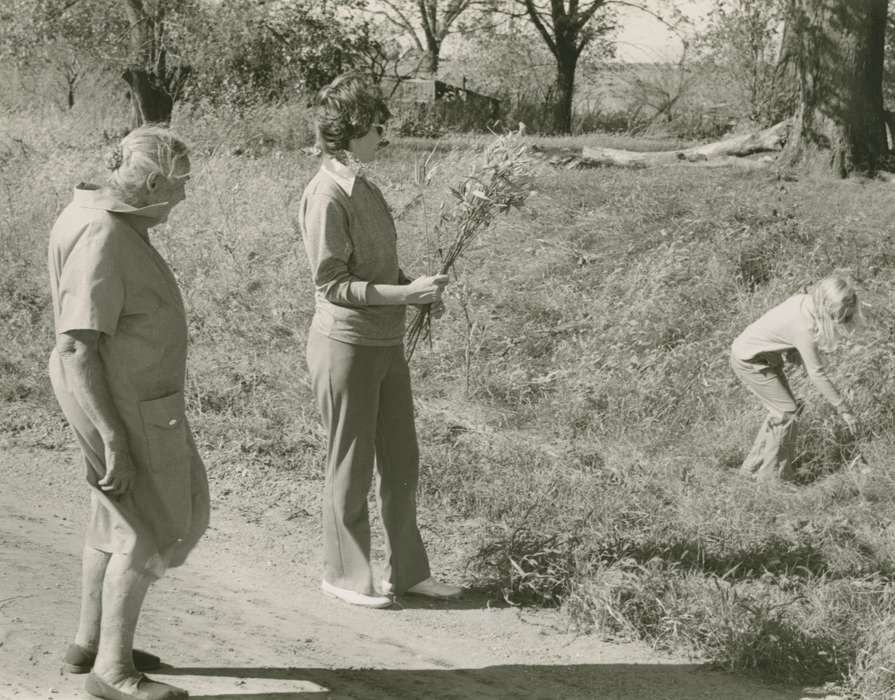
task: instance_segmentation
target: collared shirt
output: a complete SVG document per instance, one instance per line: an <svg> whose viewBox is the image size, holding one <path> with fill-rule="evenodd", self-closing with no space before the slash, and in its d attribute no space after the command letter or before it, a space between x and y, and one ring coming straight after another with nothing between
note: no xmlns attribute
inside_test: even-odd
<svg viewBox="0 0 895 700"><path fill-rule="evenodd" d="M750 325L734 340L731 350L736 358L745 361L754 360L764 353L780 353L792 349L796 349L811 380L822 394L835 406L841 405L843 400L840 394L828 377L819 354L815 333L816 323L813 301L809 295L797 294L771 309Z"/></svg>
<svg viewBox="0 0 895 700"><path fill-rule="evenodd" d="M353 165L344 164L331 156L323 155L320 169L336 182L349 197L352 195L355 182L361 171L360 165Z"/></svg>
<svg viewBox="0 0 895 700"><path fill-rule="evenodd" d="M324 155L320 169L305 189L294 219L303 239L315 288L316 309L312 324L313 329L336 340L359 345L386 346L402 344L405 320L405 306L372 306L367 303L368 284L398 284L404 281L398 262L395 224L381 191L357 170Z"/></svg>

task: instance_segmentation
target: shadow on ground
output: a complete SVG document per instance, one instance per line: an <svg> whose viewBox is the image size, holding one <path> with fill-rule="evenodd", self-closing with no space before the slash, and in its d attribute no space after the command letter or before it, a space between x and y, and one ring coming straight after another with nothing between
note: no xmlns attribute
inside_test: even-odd
<svg viewBox="0 0 895 700"><path fill-rule="evenodd" d="M497 608L505 608L509 606L503 601L496 601L487 593L476 590L466 589L460 599L435 599L422 596L404 594L396 598L394 607L398 609L436 609L467 610Z"/></svg>
<svg viewBox="0 0 895 700"><path fill-rule="evenodd" d="M659 665L607 664L603 665L511 665L466 669L333 669L311 668L181 668L164 670L167 680L190 689L193 700L299 700L305 698L332 698L382 700L389 698L436 698L450 700L494 699L498 698L558 700L596 699L603 700L718 700L794 700L821 696L776 686L764 685L753 680L712 671L701 665ZM212 680L215 688L201 686Z"/></svg>

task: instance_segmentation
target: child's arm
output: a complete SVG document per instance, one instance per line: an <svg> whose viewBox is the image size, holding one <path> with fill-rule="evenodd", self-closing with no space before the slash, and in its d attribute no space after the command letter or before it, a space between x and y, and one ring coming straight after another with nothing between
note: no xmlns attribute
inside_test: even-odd
<svg viewBox="0 0 895 700"><path fill-rule="evenodd" d="M837 409L844 405L844 399L828 376L818 351L817 345L813 337L799 339L796 347L802 359L803 365L809 377L824 397Z"/></svg>
<svg viewBox="0 0 895 700"><path fill-rule="evenodd" d="M841 394L827 375L826 370L819 354L816 342L810 333L799 339L796 346L809 377L820 392L834 407L848 426L851 432L855 432L857 425L856 419Z"/></svg>

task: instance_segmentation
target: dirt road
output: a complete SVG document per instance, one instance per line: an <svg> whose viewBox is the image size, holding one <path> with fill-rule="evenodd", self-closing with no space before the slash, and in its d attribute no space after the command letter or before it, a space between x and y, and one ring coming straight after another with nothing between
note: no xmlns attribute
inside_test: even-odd
<svg viewBox="0 0 895 700"><path fill-rule="evenodd" d="M310 515L305 528L288 519L249 523L219 498L211 530L186 567L169 575L151 590L137 636L138 646L160 654L171 666L155 676L188 688L196 700L296 700L300 698L451 698L456 700L506 698L558 700L570 698L677 700L797 700L806 694L709 671L694 663L659 656L644 646L611 644L562 632L560 618L554 613L489 607L486 600L473 598L451 606L407 600L397 609L382 611L354 609L320 595L316 540L309 534L317 529ZM0 441L0 699L83 698L80 677L59 674L59 656L73 633L77 612L80 538L86 502L77 453L20 448Z"/></svg>

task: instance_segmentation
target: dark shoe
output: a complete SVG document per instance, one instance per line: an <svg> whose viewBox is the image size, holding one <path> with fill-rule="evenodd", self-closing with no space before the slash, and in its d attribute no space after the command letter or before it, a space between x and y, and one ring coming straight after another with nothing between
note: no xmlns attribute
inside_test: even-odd
<svg viewBox="0 0 895 700"><path fill-rule="evenodd" d="M137 682L136 693L126 693L115 688L95 674L90 673L85 680L85 690L90 696L104 700L185 700L190 697L187 691L167 684L152 680L145 676L141 676Z"/></svg>
<svg viewBox="0 0 895 700"><path fill-rule="evenodd" d="M89 673L92 669L97 653L73 643L67 648L63 661L63 670L69 673L78 674ZM133 649L133 660L137 671L153 671L161 668L161 661L159 657L144 651Z"/></svg>

